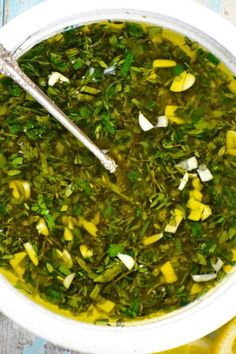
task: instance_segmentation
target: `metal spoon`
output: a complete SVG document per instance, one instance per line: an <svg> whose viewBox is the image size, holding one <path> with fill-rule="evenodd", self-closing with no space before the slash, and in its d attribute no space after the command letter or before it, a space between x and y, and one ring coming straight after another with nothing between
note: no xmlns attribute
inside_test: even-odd
<svg viewBox="0 0 236 354"><path fill-rule="evenodd" d="M27 92L39 103L53 116L82 143L98 158L103 166L113 174L116 170L117 166L114 160L104 153L101 149L96 146L93 142L81 129L76 126L74 122L65 115L60 108L58 108L52 100L32 81L20 68L17 62L13 57L1 43L0 46L0 73L4 74L12 79L17 83Z"/></svg>

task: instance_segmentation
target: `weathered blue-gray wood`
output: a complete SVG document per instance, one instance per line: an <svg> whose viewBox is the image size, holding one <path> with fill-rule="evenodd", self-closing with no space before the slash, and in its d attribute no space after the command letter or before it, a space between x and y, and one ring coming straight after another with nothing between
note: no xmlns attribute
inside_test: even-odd
<svg viewBox="0 0 236 354"><path fill-rule="evenodd" d="M0 25L1 27L4 23L3 18L4 20L4 12L5 12L4 10L5 2L4 0L0 0Z"/></svg>
<svg viewBox="0 0 236 354"><path fill-rule="evenodd" d="M33 6L34 6L46 0L0 0L0 25L2 25L14 17Z"/></svg>
<svg viewBox="0 0 236 354"><path fill-rule="evenodd" d="M6 0L7 6L7 16L6 20L9 20L17 15L33 6L34 6L46 0L8 0L7 2Z"/></svg>

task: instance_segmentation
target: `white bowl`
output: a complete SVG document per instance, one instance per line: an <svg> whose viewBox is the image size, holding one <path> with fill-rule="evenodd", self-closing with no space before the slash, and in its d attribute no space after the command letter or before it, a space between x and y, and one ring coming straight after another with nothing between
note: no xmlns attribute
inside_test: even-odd
<svg viewBox="0 0 236 354"><path fill-rule="evenodd" d="M149 353L169 349L197 339L215 330L236 315L236 271L229 274L221 283L204 296L190 304L165 316L126 327L110 327L88 324L73 320L54 313L35 303L15 289L4 277L0 275L0 286L1 292L0 309L3 313L34 333L56 344L72 349L88 353L109 354ZM178 31L199 42L224 61L231 70L236 74L236 28L217 15L189 0L147 0L143 3L133 0L119 0L116 5L107 0L87 0L83 2L76 0L50 0L28 11L10 22L0 30L0 41L18 57L37 42L50 36L68 26L94 22L106 19L142 21L160 25Z"/></svg>

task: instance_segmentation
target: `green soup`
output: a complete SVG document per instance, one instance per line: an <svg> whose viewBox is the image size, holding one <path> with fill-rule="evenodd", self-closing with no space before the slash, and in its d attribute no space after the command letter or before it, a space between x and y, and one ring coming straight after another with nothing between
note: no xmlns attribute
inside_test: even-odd
<svg viewBox="0 0 236 354"><path fill-rule="evenodd" d="M0 267L14 273L17 278L16 286L32 296L37 296L77 316L97 310L96 320L124 322L130 319L142 319L157 313L165 313L188 304L217 284L236 262L236 84L233 77L217 58L195 42L164 29L146 24L105 22L68 30L38 44L19 59L20 66L91 139L114 158L118 166L116 174L109 174L86 148L82 145L27 94L8 78L2 77L0 81L0 222Z"/></svg>

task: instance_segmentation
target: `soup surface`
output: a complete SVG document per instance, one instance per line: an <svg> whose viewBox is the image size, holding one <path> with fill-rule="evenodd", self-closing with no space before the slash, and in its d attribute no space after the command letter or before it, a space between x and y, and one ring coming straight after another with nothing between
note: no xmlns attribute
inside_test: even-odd
<svg viewBox="0 0 236 354"><path fill-rule="evenodd" d="M66 31L40 43L20 58L19 65L91 139L114 158L118 166L116 174L109 174L89 151L83 146L26 93L8 78L2 77L0 81L0 223L0 267L14 273L17 279L15 286L34 297L38 294L42 299L76 315L95 313L94 320L123 322L129 319L138 319L174 310L191 302L217 284L236 262L236 85L234 79L215 56L202 48L196 43L162 28L144 24L108 22L88 25Z"/></svg>

